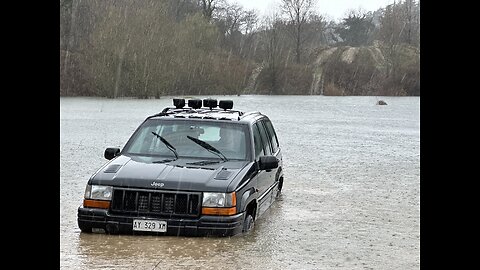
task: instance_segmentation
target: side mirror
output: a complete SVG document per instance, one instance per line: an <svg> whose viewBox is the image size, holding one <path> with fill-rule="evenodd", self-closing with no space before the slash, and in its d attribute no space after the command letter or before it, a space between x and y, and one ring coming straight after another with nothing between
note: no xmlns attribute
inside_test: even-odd
<svg viewBox="0 0 480 270"><path fill-rule="evenodd" d="M270 156L261 156L259 160L259 166L260 170L269 170L274 169L278 167L278 159L274 156L268 155Z"/></svg>
<svg viewBox="0 0 480 270"><path fill-rule="evenodd" d="M120 149L118 148L107 148L104 153L104 157L109 160L110 160L119 155L120 153Z"/></svg>

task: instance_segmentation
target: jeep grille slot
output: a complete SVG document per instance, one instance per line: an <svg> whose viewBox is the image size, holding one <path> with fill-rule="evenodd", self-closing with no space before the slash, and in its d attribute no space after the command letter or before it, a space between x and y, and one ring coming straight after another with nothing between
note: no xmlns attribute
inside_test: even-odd
<svg viewBox="0 0 480 270"><path fill-rule="evenodd" d="M167 213L173 213L174 207L174 194L166 194L165 193L164 198L165 196L164 203L163 211Z"/></svg>
<svg viewBox="0 0 480 270"><path fill-rule="evenodd" d="M200 213L200 193L188 192L156 191L133 189L114 189L112 200L111 209L112 213L122 214L132 216L150 216L154 217L163 215L185 217L197 217Z"/></svg>

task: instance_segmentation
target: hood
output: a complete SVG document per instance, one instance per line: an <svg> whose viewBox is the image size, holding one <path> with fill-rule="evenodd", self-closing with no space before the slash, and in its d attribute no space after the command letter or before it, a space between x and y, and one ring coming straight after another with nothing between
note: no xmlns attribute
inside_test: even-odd
<svg viewBox="0 0 480 270"><path fill-rule="evenodd" d="M219 192L226 192L229 185L241 170L247 165L253 162L245 161L230 161L211 164L198 165L189 163L201 161L198 159L191 159L181 158L172 162L160 163L152 163L153 161L162 159L157 157L132 157L121 155L106 164L95 173L90 180L90 184L97 184L133 188L142 188L166 190L204 191Z"/></svg>

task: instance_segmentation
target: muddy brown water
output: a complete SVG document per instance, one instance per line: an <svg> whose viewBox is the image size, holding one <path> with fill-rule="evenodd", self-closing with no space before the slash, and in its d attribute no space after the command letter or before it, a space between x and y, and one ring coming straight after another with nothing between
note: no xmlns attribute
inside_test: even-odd
<svg viewBox="0 0 480 270"><path fill-rule="evenodd" d="M234 99L234 107L247 111L257 110L269 116L277 131L283 153L285 178L283 195L268 211L257 220L254 231L247 235L223 238L142 236L92 234L81 233L76 222L77 208L81 204L87 179L106 161L103 157L105 147L122 147L134 130L147 116L158 112L171 104L171 99L152 100L84 98L60 98L60 269L348 269L420 269L420 97L381 97L389 105L377 106L377 97L274 96L213 96L219 99Z"/></svg>

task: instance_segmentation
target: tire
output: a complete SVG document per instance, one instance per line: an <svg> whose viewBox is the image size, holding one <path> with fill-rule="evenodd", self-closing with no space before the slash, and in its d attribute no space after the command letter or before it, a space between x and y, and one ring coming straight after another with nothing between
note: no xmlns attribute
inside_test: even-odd
<svg viewBox="0 0 480 270"><path fill-rule="evenodd" d="M245 219L243 226L243 230L242 231L243 233L247 233L253 230L254 226L254 220L252 216L253 215L248 214Z"/></svg>
<svg viewBox="0 0 480 270"><path fill-rule="evenodd" d="M276 197L278 197L282 194L281 193L283 186L283 179L282 177L279 181L278 185L277 186L277 192Z"/></svg>

